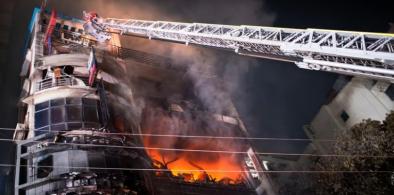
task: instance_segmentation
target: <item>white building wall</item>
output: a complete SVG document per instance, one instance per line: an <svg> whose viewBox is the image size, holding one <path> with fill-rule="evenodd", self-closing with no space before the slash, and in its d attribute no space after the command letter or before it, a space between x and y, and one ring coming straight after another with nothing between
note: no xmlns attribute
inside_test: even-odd
<svg viewBox="0 0 394 195"><path fill-rule="evenodd" d="M381 121L385 119L387 114L394 109L394 103L385 92L387 90L391 83L380 81L377 82L372 80L354 77L337 95L329 104L322 106L318 113L312 121L310 125L305 128L306 134L312 139L334 139L338 133L349 128L365 119L369 119ZM319 152L327 152L332 144L321 142L314 142L313 145L316 150L323 150ZM347 120L340 116L344 114L349 116Z"/></svg>
<svg viewBox="0 0 394 195"><path fill-rule="evenodd" d="M385 91L388 87L390 83L379 82L374 85L369 90L369 85L370 87L372 81L358 78L353 78L327 107L333 115L333 120L338 120L343 121L340 116L343 111L344 111L349 115L349 119L342 124L346 127L350 127L362 121L363 119L384 120L386 115L389 111L393 109L393 103L390 99L385 93Z"/></svg>

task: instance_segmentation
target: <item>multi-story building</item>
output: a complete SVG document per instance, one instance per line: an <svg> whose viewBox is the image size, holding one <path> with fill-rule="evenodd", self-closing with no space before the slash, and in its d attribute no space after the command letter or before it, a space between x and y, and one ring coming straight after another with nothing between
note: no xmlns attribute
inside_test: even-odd
<svg viewBox="0 0 394 195"><path fill-rule="evenodd" d="M342 131L346 130L365 119L369 119L383 121L388 113L394 109L394 87L391 83L387 82L355 77L350 80L348 78L340 77L335 86L337 92L326 105L323 105L310 124L305 126L304 129L308 137L312 139L334 139ZM307 149L310 152L318 150L321 153L328 153L333 145L328 142L313 142Z"/></svg>
<svg viewBox="0 0 394 195"><path fill-rule="evenodd" d="M304 154L314 154L321 155L333 153L333 145L331 141L321 141L324 140L335 140L337 135L366 119L369 119L381 121L385 119L387 114L391 112L394 108L394 87L391 83L356 77L350 77L340 76L335 83L329 94L327 103L322 106L309 125L304 125L304 130L308 138L312 140L304 150ZM271 157L267 156L262 157L263 164L268 170L279 171L289 171L288 173L280 174L272 174L271 179L279 185L275 186L276 192L280 194L287 194L295 192L309 194L310 180L314 178L309 174L294 173L293 171L309 171L314 169L317 157L306 155L299 156L275 156Z"/></svg>
<svg viewBox="0 0 394 195"><path fill-rule="evenodd" d="M247 132L234 107L229 99L219 100L224 106L219 109L211 109L209 102L203 102L198 93L201 85L221 85L215 80L206 78L197 83L187 75L187 66L178 66L167 58L121 47L121 38L117 35L112 35L111 41L99 42L84 31L85 22L78 19L64 16L35 8L29 29L31 33L21 74L24 82L19 109L20 115L14 137L17 142L17 151L15 175L15 194L49 194L53 195L90 194L209 194L217 193L230 194L273 194L269 178L263 173L265 169L260 164L250 144L243 139L237 140L208 138L203 136L247 136ZM215 150L224 152L208 152Z"/></svg>

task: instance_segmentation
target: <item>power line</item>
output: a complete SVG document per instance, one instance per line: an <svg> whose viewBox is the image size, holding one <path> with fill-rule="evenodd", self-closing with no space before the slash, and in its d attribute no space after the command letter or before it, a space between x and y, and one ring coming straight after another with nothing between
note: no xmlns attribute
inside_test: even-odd
<svg viewBox="0 0 394 195"><path fill-rule="evenodd" d="M254 173L258 172L263 173L393 173L393 171L339 171L335 170L325 171L299 170L282 170L278 171L274 170L265 170L261 171L257 170L250 171L242 170L226 170L214 169L210 170L192 169L166 169L144 168L126 168L104 167L98 167L76 166L51 166L29 165L19 165L19 166L23 167L36 168L58 168L81 169L104 170L113 170L136 171L144 171L167 172L175 171L180 172L210 172L233 173L250 173L250 172ZM0 164L0 167L15 167L18 165L13 164Z"/></svg>
<svg viewBox="0 0 394 195"><path fill-rule="evenodd" d="M134 136L153 137L170 137L187 138L216 139L224 139L245 140L257 140L278 141L307 141L328 142L334 142L337 140L323 139L318 139L296 138L284 138L262 137L251 137L229 136L215 136L193 135L188 135L166 134L158 134L136 133L118 133L102 132L98 132L95 134L114 135ZM5 131L15 131L15 128L0 128L0 130ZM60 133L66 133L71 131L51 131L49 132ZM40 132L48 132L48 130L35 130L33 131Z"/></svg>
<svg viewBox="0 0 394 195"><path fill-rule="evenodd" d="M126 149L149 150L171 151L184 152L208 153L233 154L241 155L248 154L248 152L242 151L216 150L195 149L175 148L165 148L157 147L135 146L130 146L110 145L90 144L70 143L48 142L46 143L51 144L58 145L84 146L91 147L116 148ZM255 154L260 155L284 156L299 156L322 157L347 157L370 158L394 158L394 156L383 156L361 155L357 155L335 154L316 154L294 153L289 153L267 152L255 152ZM17 142L17 141L10 139L0 139L0 141ZM43 141L30 141L30 143L45 143Z"/></svg>

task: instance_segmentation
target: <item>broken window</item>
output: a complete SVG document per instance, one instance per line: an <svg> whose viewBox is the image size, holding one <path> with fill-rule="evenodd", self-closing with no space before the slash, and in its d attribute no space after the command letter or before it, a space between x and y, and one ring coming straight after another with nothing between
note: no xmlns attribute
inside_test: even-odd
<svg viewBox="0 0 394 195"><path fill-rule="evenodd" d="M53 170L53 159L52 155L50 155L38 162L37 167L37 178L44 178L49 176L49 175Z"/></svg>

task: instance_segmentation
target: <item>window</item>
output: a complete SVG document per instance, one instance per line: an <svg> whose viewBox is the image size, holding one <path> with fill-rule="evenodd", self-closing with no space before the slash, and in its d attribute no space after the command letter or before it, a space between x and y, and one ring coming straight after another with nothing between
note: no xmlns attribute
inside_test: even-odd
<svg viewBox="0 0 394 195"><path fill-rule="evenodd" d="M367 80L363 81L364 86L369 90L372 90L375 85L376 85L377 81L378 80L374 80L370 79L371 80Z"/></svg>
<svg viewBox="0 0 394 195"><path fill-rule="evenodd" d="M63 30L68 30L69 28L69 26L68 25L64 25L63 28Z"/></svg>
<svg viewBox="0 0 394 195"><path fill-rule="evenodd" d="M67 112L67 121L70 122L77 121L81 121L82 119L81 107L75 106L69 106L66 108Z"/></svg>
<svg viewBox="0 0 394 195"><path fill-rule="evenodd" d="M37 129L36 135L44 134L47 131L60 131L76 129L87 128L99 128L100 126L98 111L98 101L94 99L80 98L60 98L58 99L54 99L46 102L40 103L35 105L35 129Z"/></svg>
<svg viewBox="0 0 394 195"><path fill-rule="evenodd" d="M83 112L84 117L84 121L91 122L98 122L98 118L96 109L95 107L91 107L85 106Z"/></svg>
<svg viewBox="0 0 394 195"><path fill-rule="evenodd" d="M71 27L70 31L75 32L76 30L76 28L75 27Z"/></svg>
<svg viewBox="0 0 394 195"><path fill-rule="evenodd" d="M49 115L48 110L42 110L44 111L40 111L35 114L35 127L36 129L42 127L47 126L49 123Z"/></svg>
<svg viewBox="0 0 394 195"><path fill-rule="evenodd" d="M44 127L36 129L35 132L35 136L38 136L46 133L49 132L49 126L44 126Z"/></svg>
<svg viewBox="0 0 394 195"><path fill-rule="evenodd" d="M81 99L79 98L67 98L66 101L67 104L70 105L79 104L77 105L81 104Z"/></svg>
<svg viewBox="0 0 394 195"><path fill-rule="evenodd" d="M60 23L56 23L55 28L56 30L60 30L61 26L61 24Z"/></svg>
<svg viewBox="0 0 394 195"><path fill-rule="evenodd" d="M51 123L54 124L60 123L64 121L65 121L65 114L64 107L55 107L51 109Z"/></svg>
<svg viewBox="0 0 394 195"><path fill-rule="evenodd" d="M341 119L345 122L349 119L349 116L346 111L345 112L344 109L340 115Z"/></svg>
<svg viewBox="0 0 394 195"><path fill-rule="evenodd" d="M74 180L74 185L72 186L76 187L80 186L80 180Z"/></svg>
<svg viewBox="0 0 394 195"><path fill-rule="evenodd" d="M73 187L73 180L67 180L66 183L66 187L70 187L69 188Z"/></svg>
<svg viewBox="0 0 394 195"><path fill-rule="evenodd" d="M83 34L83 30L82 29L78 29L78 33Z"/></svg>
<svg viewBox="0 0 394 195"><path fill-rule="evenodd" d="M394 87L391 83L390 85L386 90L385 92L388 97L393 101L394 101Z"/></svg>
<svg viewBox="0 0 394 195"><path fill-rule="evenodd" d="M72 66L66 65L63 70L64 72L65 73L71 75L72 75L74 71L74 67Z"/></svg>
<svg viewBox="0 0 394 195"><path fill-rule="evenodd" d="M97 183L95 178L91 178L93 179L89 179L89 184L92 185L96 185Z"/></svg>
<svg viewBox="0 0 394 195"><path fill-rule="evenodd" d="M84 178L85 179L81 179L81 185L84 186L88 185L88 179Z"/></svg>
<svg viewBox="0 0 394 195"><path fill-rule="evenodd" d="M66 128L67 130L66 126L67 125L63 123L61 124L51 125L51 131L64 131Z"/></svg>
<svg viewBox="0 0 394 195"><path fill-rule="evenodd" d="M65 105L64 104L64 99L63 98L61 99L55 99L50 101L50 103L52 107L57 106Z"/></svg>
<svg viewBox="0 0 394 195"><path fill-rule="evenodd" d="M48 176L53 170L53 158L51 154L50 156L49 156L38 162L37 167L38 167L37 172L37 178L44 178Z"/></svg>
<svg viewBox="0 0 394 195"><path fill-rule="evenodd" d="M48 108L49 104L49 102L45 102L37 104L36 103L35 108L36 112L44 109Z"/></svg>
<svg viewBox="0 0 394 195"><path fill-rule="evenodd" d="M88 99L84 98L85 99L81 99L83 100L83 104L85 105L96 106L97 105L97 101L92 99Z"/></svg>

